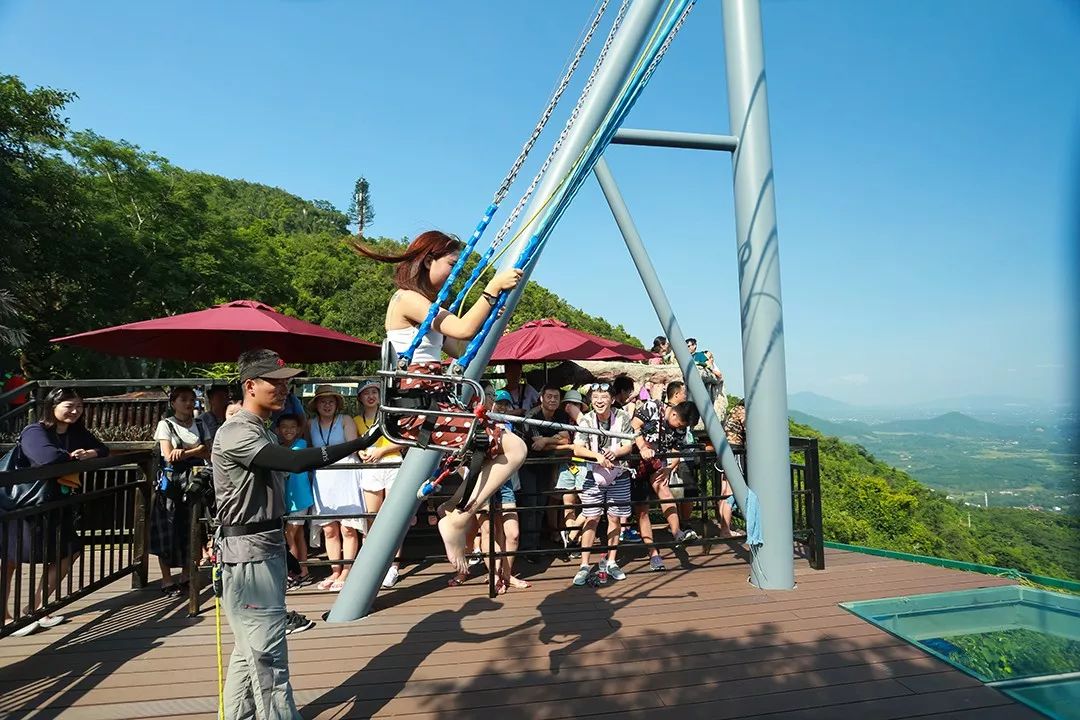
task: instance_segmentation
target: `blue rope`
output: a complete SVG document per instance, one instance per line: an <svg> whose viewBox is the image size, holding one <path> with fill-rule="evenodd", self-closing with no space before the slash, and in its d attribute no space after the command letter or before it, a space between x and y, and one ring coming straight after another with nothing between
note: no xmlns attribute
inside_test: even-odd
<svg viewBox="0 0 1080 720"><path fill-rule="evenodd" d="M530 238L513 267L524 270L532 263L559 220L565 212L637 100L655 69L655 60L678 25L684 13L695 0L681 0L676 11L665 20L662 32L658 33L653 43L646 51L643 59L623 95L615 105L602 131L594 137L581 162L576 166L564 192L557 202L549 209L539 224L537 233ZM455 363L456 368L466 369L476 356L506 304L509 293L503 290L499 295L483 326ZM482 273L494 250L490 247L472 273L466 288ZM464 290L454 302L464 302Z"/></svg>
<svg viewBox="0 0 1080 720"><path fill-rule="evenodd" d="M426 317L417 329L416 334L406 351L399 356L399 364L407 366L411 361L416 350L430 329L439 311L449 296L450 290L480 238L485 231L498 207L498 203L494 202L488 206L450 273L430 307Z"/></svg>
<svg viewBox="0 0 1080 720"><path fill-rule="evenodd" d="M508 292L504 291L499 293L497 300L488 315L482 327L475 337L471 340L466 349L454 364L462 369L467 368L478 352L506 304L509 296ZM524 270L534 256L532 250L540 244L540 235L534 235L529 241L525 249L512 267Z"/></svg>
<svg viewBox="0 0 1080 720"><path fill-rule="evenodd" d="M451 311L457 314L461 313L467 295L469 290L480 276L487 268L492 256L495 252L496 248L494 244L489 246L458 293L450 307Z"/></svg>

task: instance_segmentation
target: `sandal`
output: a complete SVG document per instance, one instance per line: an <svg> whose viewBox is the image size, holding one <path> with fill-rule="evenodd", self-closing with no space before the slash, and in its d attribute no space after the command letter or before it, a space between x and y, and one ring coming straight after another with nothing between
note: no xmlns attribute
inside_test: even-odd
<svg viewBox="0 0 1080 720"><path fill-rule="evenodd" d="M496 595L505 595L508 591L508 586L505 580L501 577L496 579L495 584L495 591Z"/></svg>
<svg viewBox="0 0 1080 720"><path fill-rule="evenodd" d="M531 583L525 580L515 576L511 576L509 579L509 586L515 589L528 589L532 587Z"/></svg>
<svg viewBox="0 0 1080 720"><path fill-rule="evenodd" d="M466 583L469 578L468 574L460 573L452 577L448 582L448 587L457 587L462 585Z"/></svg>
<svg viewBox="0 0 1080 720"><path fill-rule="evenodd" d="M317 584L317 589L321 591L329 591L337 580L336 578L327 578Z"/></svg>
<svg viewBox="0 0 1080 720"><path fill-rule="evenodd" d="M345 582L340 580L336 580L330 585L329 590L332 592L339 592L345 587Z"/></svg>

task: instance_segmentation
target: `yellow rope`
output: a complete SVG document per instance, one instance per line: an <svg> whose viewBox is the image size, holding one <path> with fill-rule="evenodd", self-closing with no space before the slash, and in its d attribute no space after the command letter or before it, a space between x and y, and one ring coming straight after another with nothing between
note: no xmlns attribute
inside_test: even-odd
<svg viewBox="0 0 1080 720"><path fill-rule="evenodd" d="M218 695L219 702L218 715L219 720L224 720L223 667L221 625L220 600L215 593L215 613L216 635L217 659ZM212 572L217 574L217 567L215 567Z"/></svg>

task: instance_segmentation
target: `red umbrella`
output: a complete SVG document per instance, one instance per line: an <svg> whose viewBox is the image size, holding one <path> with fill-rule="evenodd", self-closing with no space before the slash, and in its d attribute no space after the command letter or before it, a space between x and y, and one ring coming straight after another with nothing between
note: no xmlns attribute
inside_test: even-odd
<svg viewBox="0 0 1080 720"><path fill-rule="evenodd" d="M50 342L72 344L116 355L159 358L199 362L234 360L245 350L265 348L276 351L289 362L316 362L336 360L365 360L379 358L380 348L375 344L280 313L270 306L251 300L237 300L199 311L127 324L54 339Z"/></svg>
<svg viewBox="0 0 1080 720"><path fill-rule="evenodd" d="M521 328L500 338L491 358L491 362L534 362L568 360L609 360L646 361L656 356L652 353L640 348L595 336L570 327L565 323L553 317L525 323Z"/></svg>

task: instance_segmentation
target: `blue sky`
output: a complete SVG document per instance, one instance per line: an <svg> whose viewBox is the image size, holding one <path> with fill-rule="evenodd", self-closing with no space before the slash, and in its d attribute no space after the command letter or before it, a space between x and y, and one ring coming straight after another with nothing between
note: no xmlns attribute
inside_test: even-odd
<svg viewBox="0 0 1080 720"><path fill-rule="evenodd" d="M784 298L789 391L810 390L851 402L898 404L971 394L999 394L1059 402L1075 396L1076 364L1070 248L1080 230L1080 9L1065 0L764 0L763 6ZM535 122L590 12L592 2L366 2L305 0L216 3L163 3L0 0L0 51L4 72L80 94L69 113L72 126L135 142L185 167L280 186L301 196L347 205L352 181L361 173L371 181L377 216L370 232L400 238L434 226L467 235ZM607 155L686 331L714 351L737 392L742 385L729 157L675 150L616 147ZM647 342L658 331L654 316L597 187L590 180L556 230L533 277L581 307L619 323ZM627 126L728 132L719 1L702 0L628 120ZM554 138L552 132L537 145L540 160Z"/></svg>

